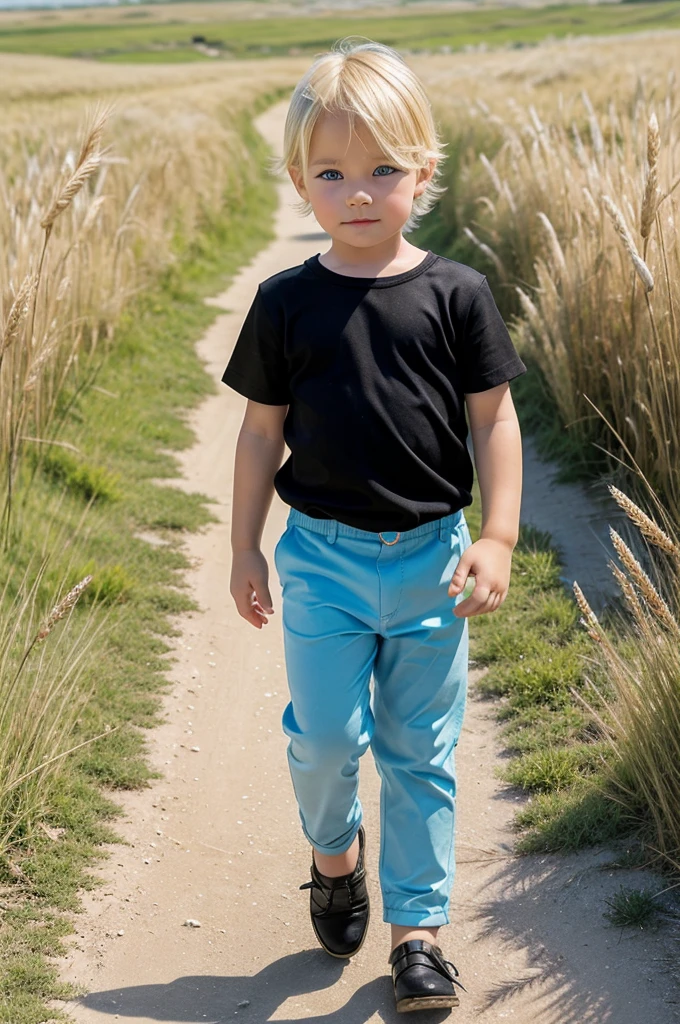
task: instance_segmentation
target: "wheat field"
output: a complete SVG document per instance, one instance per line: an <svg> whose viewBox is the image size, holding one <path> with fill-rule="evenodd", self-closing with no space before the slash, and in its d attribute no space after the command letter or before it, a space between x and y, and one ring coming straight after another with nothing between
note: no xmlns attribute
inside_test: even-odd
<svg viewBox="0 0 680 1024"><path fill-rule="evenodd" d="M670 547L670 558L653 581L629 562L618 578L631 615L620 630L632 653L626 665L590 618L586 594L576 591L597 655L606 660L619 697L603 714L603 729L610 738L620 794L655 806L656 846L677 866L678 825L674 752L680 744L677 710L680 685L677 633L680 609L676 572L680 502L680 378L678 209L680 164L676 78L678 35L670 33L652 38L573 40L517 51L408 57L427 88L449 152L443 183L450 186L437 211L447 243L490 276L521 350L540 370L560 418L581 444L598 443L629 466L631 486L637 478L633 522L652 511ZM0 499L3 551L25 542L17 512L39 453L66 444L61 435L63 395L88 386L92 369L116 346L116 326L131 301L163 273L228 194L236 204L245 154L238 117L260 97L285 95L309 64L308 56L217 64L131 66L5 54L0 69ZM36 575L3 592L6 614L0 642L0 735L19 737L28 707L39 722L39 697L56 710L72 692L69 672L59 667L54 687L18 688L47 621L68 591L37 605ZM4 844L13 842L17 785L31 781L30 801L40 800L39 777L68 747L71 716L46 715L44 736L16 746L11 771L0 776L0 804L5 806ZM80 622L65 650L72 661L92 639L94 626ZM39 641L48 650L50 629Z"/></svg>

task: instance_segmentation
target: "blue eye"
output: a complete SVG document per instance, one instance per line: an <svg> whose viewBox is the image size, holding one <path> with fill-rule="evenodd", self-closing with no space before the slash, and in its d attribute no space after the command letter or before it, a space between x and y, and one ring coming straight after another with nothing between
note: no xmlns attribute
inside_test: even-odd
<svg viewBox="0 0 680 1024"><path fill-rule="evenodd" d="M327 178L326 175L331 174L339 175L341 173L336 169L327 169L319 174L318 177L324 180L331 181L336 181L341 179L339 178ZM382 174L377 174L377 176L388 176L393 173L396 173L396 169L390 165L379 165L373 173L375 176L378 171L386 170L388 175Z"/></svg>

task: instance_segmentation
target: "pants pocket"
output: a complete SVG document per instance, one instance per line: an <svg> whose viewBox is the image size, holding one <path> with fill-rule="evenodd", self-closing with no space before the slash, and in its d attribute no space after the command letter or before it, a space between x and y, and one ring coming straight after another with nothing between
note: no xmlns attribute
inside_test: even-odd
<svg viewBox="0 0 680 1024"><path fill-rule="evenodd" d="M279 575L281 575L280 560L280 556L283 545L283 543L293 528L292 526L286 526L286 527L283 533L280 537L275 546L273 558L275 566Z"/></svg>

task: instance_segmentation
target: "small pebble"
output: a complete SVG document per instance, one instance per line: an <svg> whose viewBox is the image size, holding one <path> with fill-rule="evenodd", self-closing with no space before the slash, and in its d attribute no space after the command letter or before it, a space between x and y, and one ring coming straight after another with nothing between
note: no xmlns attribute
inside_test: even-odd
<svg viewBox="0 0 680 1024"><path fill-rule="evenodd" d="M193 919L188 919L184 921L184 926L195 928L201 927L201 923L197 920Z"/></svg>

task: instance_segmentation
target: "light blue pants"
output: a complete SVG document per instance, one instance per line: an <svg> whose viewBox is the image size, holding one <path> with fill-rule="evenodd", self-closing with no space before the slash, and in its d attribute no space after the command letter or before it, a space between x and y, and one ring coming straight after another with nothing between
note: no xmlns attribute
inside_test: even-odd
<svg viewBox="0 0 680 1024"><path fill-rule="evenodd" d="M463 593L451 599L446 592L462 552L472 543L463 510L399 534L366 532L332 520L315 519L291 508L284 533L275 547L275 562L283 592L282 611L286 666L291 699L283 712L282 727L290 741L286 752L304 835L319 852L336 855L349 849L363 819L358 793L358 761L370 744L381 781L379 874L384 921L407 926L446 925L454 871L455 776L454 749L460 733L467 691L468 621L452 614Z"/></svg>

